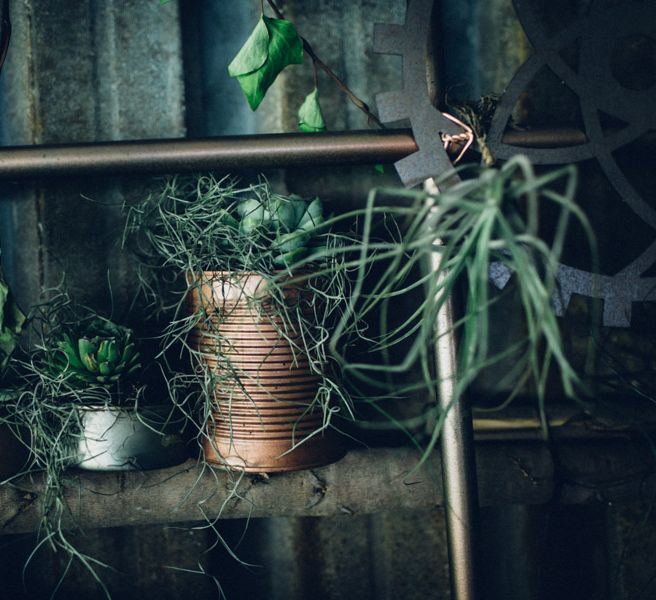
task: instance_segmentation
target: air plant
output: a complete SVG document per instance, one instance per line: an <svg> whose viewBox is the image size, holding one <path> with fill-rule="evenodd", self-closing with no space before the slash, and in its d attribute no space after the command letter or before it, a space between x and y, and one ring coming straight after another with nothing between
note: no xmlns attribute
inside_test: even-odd
<svg viewBox="0 0 656 600"><path fill-rule="evenodd" d="M535 395L547 436L545 409L547 382L558 379L565 395L574 398L583 390L583 382L565 354L553 303L557 288L558 265L570 219L576 221L586 236L594 258L594 238L588 221L574 201L578 177L573 165L536 176L528 159L518 155L498 169L459 169L463 181L453 182L451 172L436 183L445 190L439 193L393 189L372 191L365 210L362 248L350 303L333 332L330 344L331 355L339 361L342 372L356 384L367 388L374 399L378 393L403 397L423 390L434 394L437 383L432 354L436 344L435 325L438 312L453 294L463 298L461 314L454 324L459 346L454 403L484 370L493 368L513 356L515 383L505 400L509 401L522 392ZM491 307L504 298L491 290L490 270L503 271L512 282L519 300L516 318L523 322L525 333L505 347L497 348L489 337ZM377 211L395 214L406 222L393 243L377 244L368 232ZM376 335L369 331L368 351L375 351L375 361L359 355L356 361L346 350L350 341L360 335L362 319L375 314L382 325ZM435 409L424 415L432 423L425 451L427 455L438 439L444 415ZM540 235L540 214L548 206L556 213L551 243ZM422 291L410 314L396 320L398 301L415 290ZM371 263L377 261L385 261L374 285L364 286ZM405 198L411 206L389 208L378 204L389 198ZM398 386L401 375L414 368L421 375L417 380Z"/></svg>
<svg viewBox="0 0 656 600"><path fill-rule="evenodd" d="M145 255L156 258L160 269L171 265L196 272L208 269L262 271L270 276L272 288L281 290L284 278L303 279L305 271L339 284L324 297L331 309L330 319L320 320L321 344L312 336L313 351L320 347L322 360L316 364L332 364L335 389L344 389L344 380L349 382L349 400L341 416L355 417L354 397L390 416L379 400L407 398L421 392L434 397L437 382L432 356L436 341L434 324L438 311L457 289L464 287L463 315L454 323L460 344L456 399L482 372L510 356L516 356L516 385L509 395L510 399L523 391L534 391L543 416L548 376L558 372L564 394L574 397L583 384L565 354L551 299L557 294L556 273L570 219L577 222L594 248L590 225L574 201L577 179L574 166L536 175L528 159L518 155L498 169L459 169L462 181L454 182L452 172L437 182L443 193L393 189L372 190L365 207L327 218L316 214L304 220L293 198L283 205L295 217L276 221L276 195L262 184L238 190L233 180L202 177L192 181L170 180L160 195L131 210L131 224L147 242ZM490 269L507 272L520 300L520 318L524 322L525 336L505 348L495 349L488 337L491 305L501 300L491 292ZM271 242L286 236L309 245L286 261L282 277L275 261L288 253L273 253L277 247L290 252L300 250ZM557 210L551 242L541 237L540 216L546 204ZM426 446L431 449L439 435L442 417L432 410L420 417L433 424ZM191 326L189 318L177 317L178 327L168 330L180 343ZM307 332L316 331L317 325L310 320L303 325ZM441 257L438 268L428 268L437 252ZM398 310L405 297L409 311ZM352 349L358 345L365 350L354 356ZM346 229L348 236L330 233ZM403 429L404 422L392 421Z"/></svg>
<svg viewBox="0 0 656 600"><path fill-rule="evenodd" d="M38 549L48 547L54 551L64 551L69 561L61 577L62 581L75 560L91 573L108 598L108 593L96 570L105 564L80 551L69 528L75 529L75 518L69 508L66 497L69 484L65 471L79 461L79 444L83 435L85 407L105 407L109 406L136 407L144 402L145 387L136 381L134 375L140 366L132 331L99 315L92 309L75 304L67 293L56 290L49 300L33 308L31 332L33 348L21 369L23 384L16 408L21 424L31 431L31 470L43 471L42 519L37 546L28 562Z"/></svg>

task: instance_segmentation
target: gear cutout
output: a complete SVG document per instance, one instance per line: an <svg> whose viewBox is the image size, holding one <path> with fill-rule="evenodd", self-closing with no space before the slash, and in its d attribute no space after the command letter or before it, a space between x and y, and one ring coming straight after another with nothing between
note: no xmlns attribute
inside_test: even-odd
<svg viewBox="0 0 656 600"><path fill-rule="evenodd" d="M462 128L447 118L431 104L427 82L426 60L433 13L433 0L413 0L408 6L405 25L374 24L374 51L383 54L400 55L403 61L403 90L377 94L376 100L380 119L383 123L409 119L419 150L394 164L404 186L411 187L454 168L443 144L442 135L457 135L462 133Z"/></svg>
<svg viewBox="0 0 656 600"><path fill-rule="evenodd" d="M521 151L536 164L562 164L595 159L606 177L623 202L649 227L656 230L656 208L637 191L617 164L614 153L656 127L656 113L653 109L653 93L656 86L656 67L653 78L633 76L630 70L616 67L627 51L653 49L653 61L656 65L656 3L649 0L595 0L572 22L556 33L547 34L543 16L538 13L535 2L513 0L514 8L533 49L533 53L515 74L502 96L495 112L486 141L496 159L506 159ZM407 188L448 171L453 166L441 142L441 135L458 133L458 129L431 103L427 87L426 67L433 16L433 0L409 0L405 25L376 24L374 31L374 50L379 53L401 55L403 62L403 90L378 94L377 101L381 121L389 122L408 118L419 150L394 164L402 181ZM578 97L587 141L580 145L557 148L516 147L503 142L502 138L516 103L538 72L546 66ZM656 277L642 276L656 265L656 242L652 242L633 262L613 275L598 275L562 264L558 271L560 294L554 301L557 314L563 315L573 293L604 300L603 324L607 326L630 327L633 302L656 302ZM511 275L498 265L490 272L491 279L502 289ZM577 49L575 60L566 60L562 54L573 47ZM604 118L614 121L615 128L607 129L601 124Z"/></svg>

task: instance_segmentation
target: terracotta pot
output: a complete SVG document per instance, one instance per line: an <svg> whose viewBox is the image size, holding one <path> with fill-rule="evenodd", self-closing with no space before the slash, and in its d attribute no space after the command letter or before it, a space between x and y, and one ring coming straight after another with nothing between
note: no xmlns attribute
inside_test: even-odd
<svg viewBox="0 0 656 600"><path fill-rule="evenodd" d="M323 416L321 411L308 408L315 398L321 379L312 369L308 358L297 349L302 346L300 335L292 331L281 332L285 324L281 318L267 313L261 302L257 309L251 299L267 299L266 279L254 273L233 274L218 272L204 272L200 283L193 287L188 297L189 310L205 316L189 337L190 344L201 352L208 367L221 378L214 395L216 403L203 445L205 456L208 461L250 472L269 472L290 471L320 466L338 460L344 454L331 431L321 431ZM285 297L291 302L296 301L301 293L298 289L285 290Z"/></svg>
<svg viewBox="0 0 656 600"><path fill-rule="evenodd" d="M140 408L138 415L134 408L94 406L79 407L81 412L82 435L79 441L75 466L84 470L111 471L142 470L162 468L182 463L188 458L185 442L180 432L182 424L180 420L170 421L170 406L152 406Z"/></svg>

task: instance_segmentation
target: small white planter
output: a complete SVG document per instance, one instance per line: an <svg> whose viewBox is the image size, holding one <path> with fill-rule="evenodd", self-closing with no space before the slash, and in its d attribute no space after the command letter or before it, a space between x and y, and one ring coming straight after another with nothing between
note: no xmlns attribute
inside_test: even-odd
<svg viewBox="0 0 656 600"><path fill-rule="evenodd" d="M138 417L134 409L124 408L87 406L81 408L82 436L79 441L77 458L75 464L79 468L88 470L109 471L143 470L162 468L182 463L188 458L186 447L180 431L181 420L169 421L170 406L155 406L140 408Z"/></svg>

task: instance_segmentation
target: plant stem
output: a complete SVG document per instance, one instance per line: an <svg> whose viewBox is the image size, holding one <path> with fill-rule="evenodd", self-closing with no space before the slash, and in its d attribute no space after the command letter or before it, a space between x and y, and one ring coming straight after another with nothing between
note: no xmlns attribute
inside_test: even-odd
<svg viewBox="0 0 656 600"><path fill-rule="evenodd" d="M331 68L327 65L317 56L309 42L304 37L299 35L303 43L304 50L310 57L315 65L322 69L335 83L337 86L357 108L367 115L368 120L374 123L381 128L386 128L378 118L370 109L368 105L356 95L334 72ZM266 0L278 19L285 19L285 16L277 6L274 0Z"/></svg>

